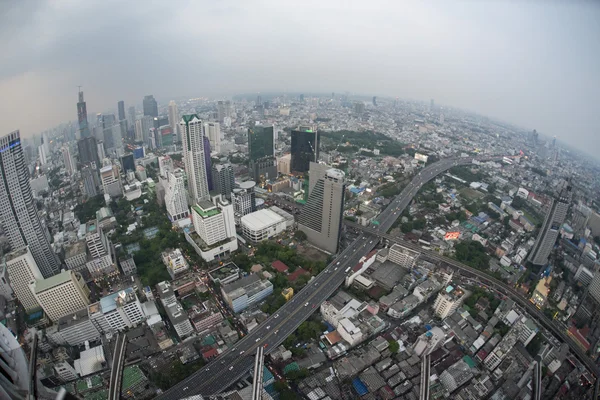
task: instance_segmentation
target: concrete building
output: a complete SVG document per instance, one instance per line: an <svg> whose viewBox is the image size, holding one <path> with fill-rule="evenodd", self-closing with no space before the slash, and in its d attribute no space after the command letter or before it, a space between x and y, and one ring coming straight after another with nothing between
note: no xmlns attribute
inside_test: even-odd
<svg viewBox="0 0 600 400"><path fill-rule="evenodd" d="M422 334L417 340L413 346L413 350L415 355L419 357L430 354L445 344L446 340L446 334L441 328L437 327L433 327L433 328Z"/></svg>
<svg viewBox="0 0 600 400"><path fill-rule="evenodd" d="M343 212L345 188L345 175L341 170L333 169L329 169L317 182L314 187L309 196L303 211L298 218L298 228L306 234L309 242L329 253L334 254L337 252L340 235Z"/></svg>
<svg viewBox="0 0 600 400"><path fill-rule="evenodd" d="M186 273L189 269L189 265L186 260L179 248L170 251L166 251L161 254L163 263L164 263L172 279L175 279L176 276Z"/></svg>
<svg viewBox="0 0 600 400"><path fill-rule="evenodd" d="M268 239L281 233L286 230L286 222L284 218L269 209L264 209L246 215L241 218L242 233L245 238L251 242L256 243Z"/></svg>
<svg viewBox="0 0 600 400"><path fill-rule="evenodd" d="M251 274L239 280L221 287L221 292L225 301L232 310L237 313L262 300L272 293L273 293L273 285L267 280L262 281L256 274Z"/></svg>
<svg viewBox="0 0 600 400"><path fill-rule="evenodd" d="M88 250L91 258L98 258L104 256L108 254L108 240L102 229L98 225L97 220L94 219L87 222L86 225L86 231L85 238Z"/></svg>
<svg viewBox="0 0 600 400"><path fill-rule="evenodd" d="M30 252L44 277L49 277L59 272L60 268L60 263L50 244L50 237L47 229L41 224L36 204L33 199L29 182L30 175L24 158L19 131L15 131L0 138L0 146L3 150L0 154L0 164L4 166L0 181L0 217L5 235L7 236L12 249L19 249L28 246Z"/></svg>
<svg viewBox="0 0 600 400"><path fill-rule="evenodd" d="M229 199L233 190L235 186L233 165L227 163L225 164L216 164L212 166L212 176L214 188L214 191L224 196Z"/></svg>
<svg viewBox="0 0 600 400"><path fill-rule="evenodd" d="M119 263L124 276L130 276L136 274L137 270L137 268L133 257L128 257L130 258L123 258L119 260Z"/></svg>
<svg viewBox="0 0 600 400"><path fill-rule="evenodd" d="M100 173L101 181L104 193L109 195L112 198L121 196L123 191L119 174L118 166L114 165L108 165L100 168Z"/></svg>
<svg viewBox="0 0 600 400"><path fill-rule="evenodd" d="M46 329L46 334L51 341L58 345L62 345L67 344L71 346L79 346L88 341L93 341L100 338L100 333L89 317L87 309L83 309L72 314L59 318L55 325Z"/></svg>
<svg viewBox="0 0 600 400"><path fill-rule="evenodd" d="M515 345L519 339L519 332L516 326L513 326L510 330L487 356L484 360L484 365L490 372L497 368L509 352Z"/></svg>
<svg viewBox="0 0 600 400"><path fill-rule="evenodd" d="M178 221L189 217L188 198L185 188L184 177L183 171L178 170L173 172L169 172L164 186L165 190L165 204L167 211L167 215L170 221L174 223Z"/></svg>
<svg viewBox="0 0 600 400"><path fill-rule="evenodd" d="M234 208L235 221L238 225L242 217L252 212L256 211L256 199L255 190L256 182L252 181L247 181L240 183L238 187L233 189L232 197L232 201Z"/></svg>
<svg viewBox="0 0 600 400"><path fill-rule="evenodd" d="M53 368L57 376L65 382L69 382L78 378L78 375L74 368L66 361L61 361L63 362L58 362L54 364Z"/></svg>
<svg viewBox="0 0 600 400"><path fill-rule="evenodd" d="M414 250L405 247L398 244L393 244L389 249L387 258L388 260L405 268L409 269L413 267L420 254L420 253Z"/></svg>
<svg viewBox="0 0 600 400"><path fill-rule="evenodd" d="M89 304L90 291L80 274L74 272L69 270L65 270L60 273L49 278L31 281L29 286L37 301L43 309L49 319L55 322L64 316L69 315L86 308Z"/></svg>
<svg viewBox="0 0 600 400"><path fill-rule="evenodd" d="M204 135L209 139L211 151L220 154L221 152L221 137L220 124L217 122L208 122L204 124Z"/></svg>
<svg viewBox="0 0 600 400"><path fill-rule="evenodd" d="M550 283L552 279L551 275L540 279L537 284L535 289L530 299L531 302L541 309L546 305L547 300L550 290Z"/></svg>
<svg viewBox="0 0 600 400"><path fill-rule="evenodd" d="M180 128L182 135L184 160L186 172L188 179L188 192L193 204L209 199L209 192L205 159L205 153L203 137L203 121L195 114L183 116L180 122Z"/></svg>
<svg viewBox="0 0 600 400"><path fill-rule="evenodd" d="M460 307L469 294L470 293L459 287L447 286L445 290L439 293L433 305L433 309L435 313L439 318L444 319L455 312L458 307Z"/></svg>
<svg viewBox="0 0 600 400"><path fill-rule="evenodd" d="M564 221L572 199L572 190L570 183L564 182L563 186L560 190L557 198L551 200L551 206L547 214L541 229L529 255L529 261L536 265L543 265L547 264L550 253L558 237L560 228Z"/></svg>
<svg viewBox="0 0 600 400"><path fill-rule="evenodd" d="M11 285L15 295L27 313L41 309L39 303L29 287L30 282L44 278L28 247L23 248L13 251L5 255L3 262L6 267Z"/></svg>
<svg viewBox="0 0 600 400"><path fill-rule="evenodd" d="M175 302L165 306L165 310L171 324L175 330L179 338L183 339L193 333L194 329L189 319L187 314L179 302Z"/></svg>
<svg viewBox="0 0 600 400"><path fill-rule="evenodd" d="M217 306L211 301L207 300L198 307L194 307L192 311L189 313L189 317L197 332L203 332L207 330L211 329L224 319L222 314L219 310Z"/></svg>
<svg viewBox="0 0 600 400"><path fill-rule="evenodd" d="M63 158L63 162L68 176L72 176L75 174L76 170L76 166L69 147L67 146L63 146L61 150Z"/></svg>
<svg viewBox="0 0 600 400"><path fill-rule="evenodd" d="M178 108L176 104L172 99L169 103L168 108L168 120L173 132L176 136L176 141L178 142L180 141L179 126L179 122L180 120L179 115Z"/></svg>
<svg viewBox="0 0 600 400"><path fill-rule="evenodd" d="M122 331L126 328L130 328L135 326L142 322L145 316L141 305L133 288L127 288L103 297L100 301L89 305L88 308L88 314L90 319L94 325L101 333Z"/></svg>
<svg viewBox="0 0 600 400"><path fill-rule="evenodd" d="M445 370L440 374L439 379L446 390L450 394L473 378L475 370L476 371L474 362L469 356L465 356Z"/></svg>
<svg viewBox="0 0 600 400"><path fill-rule="evenodd" d="M285 154L277 159L277 170L279 174L286 175L290 175L291 173L291 154Z"/></svg>
<svg viewBox="0 0 600 400"><path fill-rule="evenodd" d="M85 267L87 260L86 241L80 240L74 243L66 245L65 248L64 261L68 269L75 271L79 271Z"/></svg>

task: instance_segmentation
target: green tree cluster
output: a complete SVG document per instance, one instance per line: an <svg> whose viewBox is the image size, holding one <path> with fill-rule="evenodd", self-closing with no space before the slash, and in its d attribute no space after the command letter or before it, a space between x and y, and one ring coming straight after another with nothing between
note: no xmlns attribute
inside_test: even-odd
<svg viewBox="0 0 600 400"><path fill-rule="evenodd" d="M471 241L465 241L458 243L455 247L455 258L460 261L476 269L485 270L489 267L490 256L486 252L484 247L480 242L469 240Z"/></svg>
<svg viewBox="0 0 600 400"><path fill-rule="evenodd" d="M156 386L165 391L204 366L204 361L202 360L187 364L182 364L178 359L168 367L166 371L164 370L158 372L150 371L149 378Z"/></svg>
<svg viewBox="0 0 600 400"><path fill-rule="evenodd" d="M398 342L394 340L390 340L389 342L388 340L389 345L389 349L392 354L394 354L398 353L400 347Z"/></svg>
<svg viewBox="0 0 600 400"><path fill-rule="evenodd" d="M104 197L101 195L99 195L88 199L83 203L78 204L74 209L75 214L81 223L85 223L90 220L96 218L96 213L99 209L105 205Z"/></svg>

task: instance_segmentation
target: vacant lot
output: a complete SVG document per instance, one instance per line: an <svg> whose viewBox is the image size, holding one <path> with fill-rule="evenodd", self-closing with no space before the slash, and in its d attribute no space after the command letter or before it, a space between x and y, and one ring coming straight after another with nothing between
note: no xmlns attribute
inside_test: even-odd
<svg viewBox="0 0 600 400"><path fill-rule="evenodd" d="M305 245L299 244L297 247L298 254L310 260L315 261L321 261L326 262L328 255L325 253L309 245Z"/></svg>
<svg viewBox="0 0 600 400"><path fill-rule="evenodd" d="M481 198L485 195L476 190L467 187L467 188L460 189L459 194L468 200L476 200Z"/></svg>

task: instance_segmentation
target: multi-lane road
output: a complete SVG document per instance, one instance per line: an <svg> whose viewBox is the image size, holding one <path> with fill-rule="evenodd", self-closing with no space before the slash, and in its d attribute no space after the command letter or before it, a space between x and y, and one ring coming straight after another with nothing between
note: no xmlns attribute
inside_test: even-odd
<svg viewBox="0 0 600 400"><path fill-rule="evenodd" d="M127 336L124 334L118 334L116 338L112 362L111 368L108 400L119 400L121 396L122 378L122 372L124 364L124 359L127 340Z"/></svg>
<svg viewBox="0 0 600 400"><path fill-rule="evenodd" d="M377 245L377 239L370 235L361 235L344 250L317 276L312 280L286 304L259 326L205 367L185 379L158 397L160 399L179 399L197 394L210 395L224 391L242 377L252 368L253 362L252 355L257 347L263 346L267 354L279 345L326 300L330 297L343 282L350 269L354 266ZM394 199L378 217L378 225L373 227L378 231L387 232L421 187L440 173L454 166L471 164L472 158L443 159L421 170L408 186Z"/></svg>

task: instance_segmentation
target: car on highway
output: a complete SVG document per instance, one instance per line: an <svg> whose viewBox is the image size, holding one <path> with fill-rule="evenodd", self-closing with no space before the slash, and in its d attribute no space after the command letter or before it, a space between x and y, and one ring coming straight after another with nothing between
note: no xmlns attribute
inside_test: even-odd
<svg viewBox="0 0 600 400"><path fill-rule="evenodd" d="M254 341L257 342L261 341L260 340L260 338L258 338Z"/></svg>
<svg viewBox="0 0 600 400"><path fill-rule="evenodd" d="M269 324L266 328L268 331L270 329L270 325Z"/></svg>
<svg viewBox="0 0 600 400"><path fill-rule="evenodd" d="M235 367L231 366L229 367L229 371L233 370L233 368Z"/></svg>
<svg viewBox="0 0 600 400"><path fill-rule="evenodd" d="M305 303L304 307L307 307L309 303L307 303L309 302Z"/></svg>
<svg viewBox="0 0 600 400"><path fill-rule="evenodd" d="M274 315L275 320L277 317L278 319L279 314L278 313Z"/></svg>
<svg viewBox="0 0 600 400"><path fill-rule="evenodd" d="M245 351L243 350L241 351L240 352L239 354L241 355L244 354Z"/></svg>

